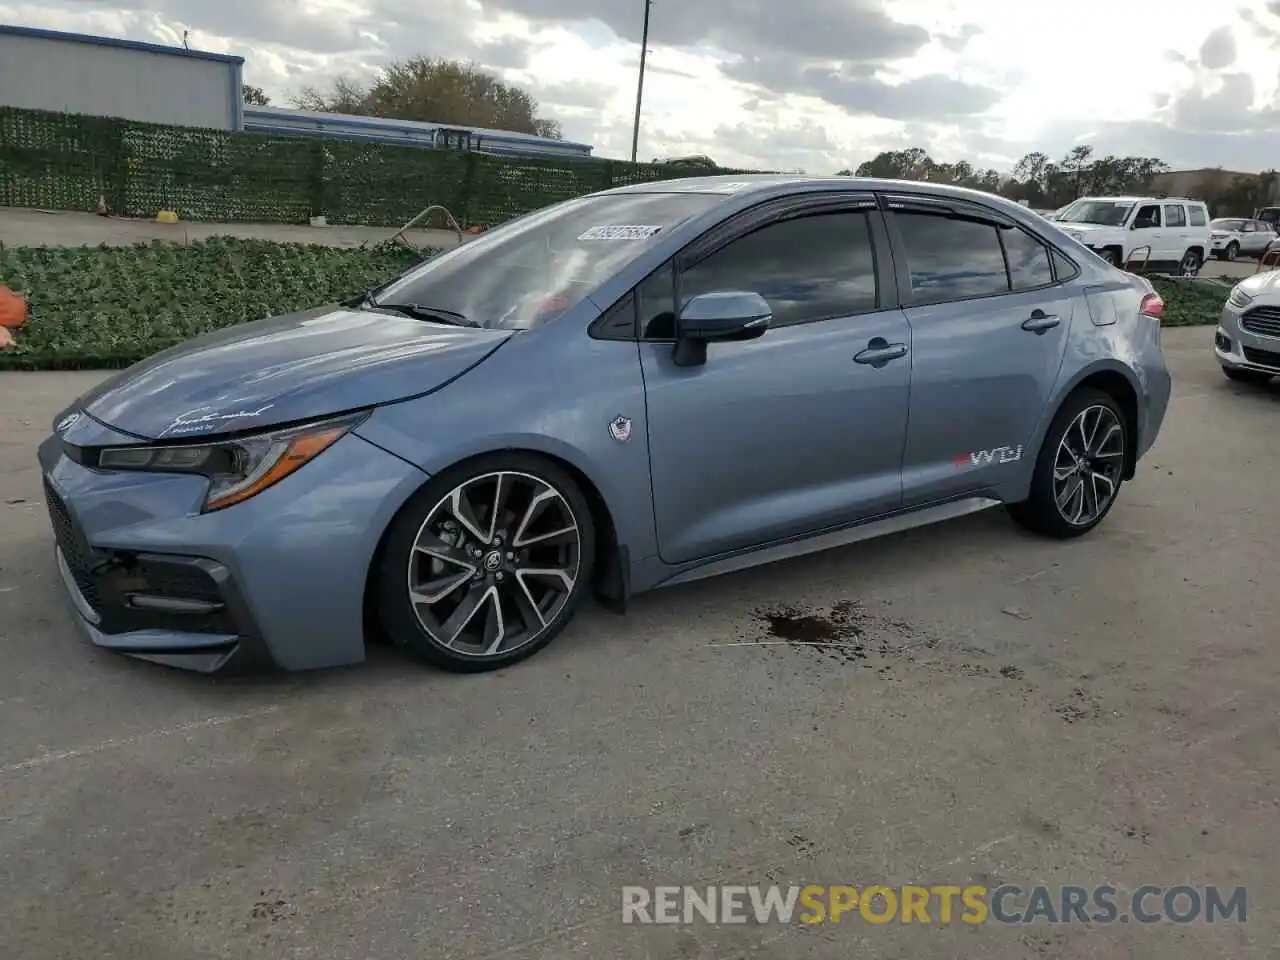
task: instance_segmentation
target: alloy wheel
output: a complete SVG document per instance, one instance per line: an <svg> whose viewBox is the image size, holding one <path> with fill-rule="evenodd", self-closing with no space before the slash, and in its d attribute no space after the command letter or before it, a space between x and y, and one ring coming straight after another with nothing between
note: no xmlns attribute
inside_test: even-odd
<svg viewBox="0 0 1280 960"><path fill-rule="evenodd" d="M1200 260L1198 255L1193 251L1187 251L1181 262L1181 270L1184 275L1195 275L1198 271L1200 267Z"/></svg>
<svg viewBox="0 0 1280 960"><path fill-rule="evenodd" d="M1092 524L1105 512L1118 492L1125 460L1124 429L1115 411L1106 405L1096 404L1085 408L1071 422L1058 445L1053 468L1053 490L1055 503L1062 518L1069 524L1080 527Z"/></svg>
<svg viewBox="0 0 1280 960"><path fill-rule="evenodd" d="M583 559L580 524L564 494L552 484L530 473L503 471L478 475L460 484L434 505L419 528L409 557L407 589L419 626L436 644L454 654L480 658L504 656L533 642L553 624L575 591Z"/></svg>

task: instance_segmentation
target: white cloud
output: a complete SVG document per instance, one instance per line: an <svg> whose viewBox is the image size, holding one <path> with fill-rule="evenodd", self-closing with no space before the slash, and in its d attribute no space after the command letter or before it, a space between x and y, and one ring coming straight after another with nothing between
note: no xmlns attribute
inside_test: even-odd
<svg viewBox="0 0 1280 960"><path fill-rule="evenodd" d="M1280 42L1280 18L1254 4L1246 11L1189 0L1153 4L1112 0L966 0L791 0L783 5L752 0L655 5L639 157L705 153L728 165L829 172L861 162L883 149L921 146L938 158L1007 167L1031 149L1057 156L1084 138L1104 152L1157 155L1176 166L1217 166L1255 170L1275 165L1280 141L1280 76L1275 65ZM595 144L598 156L629 156L637 70L640 5L634 0L301 0L264 3L259 0L45 0L39 4L0 1L2 22L174 43L189 29L192 45L246 56L246 78L282 103L305 84L323 85L339 73L366 79L388 60L418 54L473 57L539 96L545 115L561 120L566 136Z"/></svg>

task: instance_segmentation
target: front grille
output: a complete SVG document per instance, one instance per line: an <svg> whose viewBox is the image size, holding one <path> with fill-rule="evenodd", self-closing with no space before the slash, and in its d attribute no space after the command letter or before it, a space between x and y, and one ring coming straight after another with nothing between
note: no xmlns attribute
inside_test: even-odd
<svg viewBox="0 0 1280 960"><path fill-rule="evenodd" d="M75 582L84 598L95 611L99 608L99 599L95 581L92 572L97 563L94 553L83 538L68 508L46 479L44 491L49 514L55 538Z"/></svg>
<svg viewBox="0 0 1280 960"><path fill-rule="evenodd" d="M1257 365L1280 369L1280 353L1263 350L1247 346L1242 346L1243 354L1246 361Z"/></svg>
<svg viewBox="0 0 1280 960"><path fill-rule="evenodd" d="M1242 315L1240 323L1242 329L1252 333L1280 338L1280 307L1263 306L1254 308L1247 311Z"/></svg>

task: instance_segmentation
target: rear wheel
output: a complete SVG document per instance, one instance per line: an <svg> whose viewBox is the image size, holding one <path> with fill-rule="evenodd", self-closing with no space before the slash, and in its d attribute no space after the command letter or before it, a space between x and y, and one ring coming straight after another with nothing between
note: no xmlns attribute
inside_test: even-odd
<svg viewBox="0 0 1280 960"><path fill-rule="evenodd" d="M537 456L512 453L485 457L435 477L415 496L391 525L378 572L378 611L391 639L430 663L455 672L478 672L500 668L527 658L550 643L572 618L590 581L594 558L595 532L588 503L573 479L555 464Z"/></svg>
<svg viewBox="0 0 1280 960"><path fill-rule="evenodd" d="M1225 376L1230 380L1243 383L1264 383L1270 380L1272 375L1257 371L1232 368L1223 366L1222 369Z"/></svg>
<svg viewBox="0 0 1280 960"><path fill-rule="evenodd" d="M1124 416L1115 400L1103 391L1087 387L1069 397L1052 422L1039 452L1028 500L1007 506L1008 512L1021 525L1039 534L1059 539L1070 539L1087 533L1103 520L1114 504L1121 487L1129 442Z"/></svg>

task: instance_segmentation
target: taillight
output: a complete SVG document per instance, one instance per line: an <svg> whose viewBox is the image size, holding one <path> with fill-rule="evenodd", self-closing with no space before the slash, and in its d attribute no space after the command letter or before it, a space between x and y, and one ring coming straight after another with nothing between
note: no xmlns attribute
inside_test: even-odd
<svg viewBox="0 0 1280 960"><path fill-rule="evenodd" d="M1144 296L1140 306L1139 314L1159 320L1163 318L1164 304L1163 300L1157 293L1150 293Z"/></svg>

